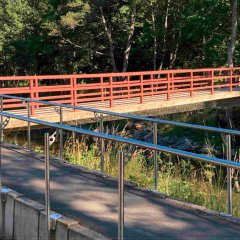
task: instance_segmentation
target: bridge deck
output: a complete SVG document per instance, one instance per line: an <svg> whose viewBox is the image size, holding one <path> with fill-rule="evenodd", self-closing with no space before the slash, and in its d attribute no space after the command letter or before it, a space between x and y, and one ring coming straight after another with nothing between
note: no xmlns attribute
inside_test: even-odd
<svg viewBox="0 0 240 240"><path fill-rule="evenodd" d="M221 218L175 204L167 199L162 199L130 188L126 190L125 199L125 239L220 239L239 239L240 233L240 229L239 225L223 220ZM113 183L96 176L71 170L72 168L51 166L51 189L52 209L63 214L77 219L82 223L107 236L115 239L117 235L117 186ZM7 149L3 148L3 183L4 185L24 194L28 197L41 203L44 201L44 162L32 153L17 149Z"/></svg>
<svg viewBox="0 0 240 240"><path fill-rule="evenodd" d="M165 109L174 107L177 108L177 111L181 111L180 106L187 106L193 104L204 104L209 101L215 101L227 99L240 97L240 93L239 88L234 88L232 92L229 92L229 88L222 88L215 91L214 95L212 95L210 90L201 90L195 91L191 98L189 92L183 92L175 93L172 95L170 100L165 99L167 98L166 94L161 94L153 96L145 96L143 104L139 104L140 99L138 97L127 99L121 99L115 100L112 108L109 107L109 101L103 101L83 103L80 106L91 108L102 109L120 113L132 113L136 115L144 115L146 116L161 115ZM71 109L64 109L64 122L68 122L79 121L79 123L93 122L96 121L93 113L84 111L74 111ZM40 109L36 109L34 117L41 120L45 120L53 122L59 122L59 116L56 112L53 107L41 107ZM7 128L19 128L26 127L28 123L13 119L12 118L10 122L7 126ZM16 114L23 115L27 115L27 109L20 109L18 110L12 110L11 112ZM113 119L109 117L108 119Z"/></svg>

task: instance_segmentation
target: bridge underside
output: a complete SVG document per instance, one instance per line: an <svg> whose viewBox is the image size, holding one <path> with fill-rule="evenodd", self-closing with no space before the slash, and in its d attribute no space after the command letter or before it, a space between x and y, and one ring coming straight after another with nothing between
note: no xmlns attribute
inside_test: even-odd
<svg viewBox="0 0 240 240"><path fill-rule="evenodd" d="M109 102L107 101L90 102L81 104L80 106L97 109L108 110L113 112L135 114L133 115L150 116L158 116L175 113L192 111L200 109L233 106L238 106L238 99L240 96L240 92L238 88L234 88L233 92L229 92L229 89L222 89L216 90L213 96L210 90L202 90L196 91L192 97L189 96L189 92L182 92L173 94L170 100L167 100L166 94L162 94L158 95L145 97L143 104L139 104L139 97L127 99L119 99L114 101L113 107L109 108ZM94 113L80 110L73 111L73 110L65 108L63 120L66 123L74 125L96 122L96 119ZM34 118L57 123L61 120L53 107L41 107L40 109L36 109ZM12 118L6 128L7 129L16 129L20 128L22 129L26 127L27 123ZM27 110L23 109L10 111L13 113L27 116ZM105 115L103 120L115 120L120 118ZM33 126L36 128L40 126Z"/></svg>

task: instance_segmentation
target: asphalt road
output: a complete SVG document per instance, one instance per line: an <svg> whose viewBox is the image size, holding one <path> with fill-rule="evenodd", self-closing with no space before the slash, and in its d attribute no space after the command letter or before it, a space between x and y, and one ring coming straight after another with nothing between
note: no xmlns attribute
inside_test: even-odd
<svg viewBox="0 0 240 240"><path fill-rule="evenodd" d="M180 240L206 239L215 240L219 239L240 240L240 225L229 222L218 217L209 215L205 213L173 204L166 199L161 198L136 191L133 189L127 189L125 193L125 230L124 235L125 239L171 239ZM52 209L64 215L71 217L88 226L98 232L114 239L117 237L118 197L117 185L112 182L96 176L87 174L65 167L59 167L51 166L51 199ZM22 154L17 151L14 151L3 148L3 184L8 187L25 195L25 196L42 203L44 202L44 165L43 161Z"/></svg>

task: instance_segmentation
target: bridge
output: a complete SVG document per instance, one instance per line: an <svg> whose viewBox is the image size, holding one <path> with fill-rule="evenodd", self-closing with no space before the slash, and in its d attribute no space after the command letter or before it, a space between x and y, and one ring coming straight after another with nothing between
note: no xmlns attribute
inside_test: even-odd
<svg viewBox="0 0 240 240"><path fill-rule="evenodd" d="M104 236L113 239L198 239L238 239L240 233L238 220L232 217L232 201L231 168L240 170L240 163L231 161L231 137L240 135L240 131L163 120L136 116L126 114L109 112L105 110L87 109L92 114L96 113L118 117L143 120L151 122L154 128L152 144L122 137L95 132L80 128L73 127L66 124L37 119L34 114L30 116L25 116L3 107L10 102L19 102L29 110L31 106L41 105L57 107L61 117L61 109L69 107L73 111L78 110L79 106L67 106L63 104L13 96L1 95L1 127L0 132L2 137L4 129L13 119L26 122L28 127L28 150L1 141L0 147L1 167L1 181L5 187L10 188L23 194L25 198L21 196L15 197L15 208L12 219L19 224L12 226L11 238L22 239L17 234L29 237L29 229L36 229L31 239L45 239L40 230L47 232L47 236L53 236L57 239L53 233L59 230L50 224L53 220L50 209L62 214L58 217L62 219L64 215L78 221L76 222L99 234L85 239L100 239ZM227 214L220 214L195 205L185 203L167 197L157 192L158 180L158 161L157 155L160 151L186 158L222 166L227 168L227 181L228 196L226 200L228 207ZM101 172L91 172L65 162L60 153L60 159L49 159L49 152L54 136L50 137L48 133L45 134L45 155L30 151L31 145L31 127L35 124L59 130L61 152L63 144L61 138L63 130L101 138ZM104 158L102 144L106 139L129 145L150 149L154 151L154 190L148 190L139 188L130 183L124 182L124 161L127 154L120 150L118 157L119 163L119 173L118 180L104 175ZM157 144L156 138L157 134L157 127L158 123L169 124L206 131L216 132L226 136L227 155L225 160L162 146ZM44 205L34 205L38 212L37 217L31 217L29 213L23 213L29 203L26 197ZM82 239L71 237L73 227L69 225L67 239ZM7 201L5 194L9 192L4 188L1 195L2 201ZM42 215L46 218L44 227L40 224ZM39 226L33 226L36 218ZM5 227L7 222L3 222L0 227ZM57 218L57 224L61 221ZM19 209L20 201L22 205ZM27 229L24 223L28 225Z"/></svg>
<svg viewBox="0 0 240 240"><path fill-rule="evenodd" d="M239 86L240 68L209 68L203 69L167 70L162 71L119 73L95 74L68 75L36 76L22 76L0 77L1 90L0 94L5 94L19 96L34 99L41 102L31 102L28 110L23 102L18 99L4 99L4 110L11 110L12 113L20 114L25 116L29 114L40 120L49 120L56 123L61 121L53 107L46 106L40 101L49 101L74 106L81 106L83 109L63 108L64 114L62 121L72 124L81 123L94 122L95 118L94 113L90 111L84 111L84 108L91 108L121 113L131 113L135 115L148 116L157 116L161 115L219 106L227 106L236 104L236 100L240 95ZM16 120L10 122L6 128L11 128L26 127L26 123ZM104 120L113 120L112 116L104 116Z"/></svg>

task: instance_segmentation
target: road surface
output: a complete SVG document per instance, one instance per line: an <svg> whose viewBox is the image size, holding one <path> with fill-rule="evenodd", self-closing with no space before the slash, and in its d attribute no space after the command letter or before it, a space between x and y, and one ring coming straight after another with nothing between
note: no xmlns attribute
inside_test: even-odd
<svg viewBox="0 0 240 240"><path fill-rule="evenodd" d="M169 200L150 195L132 188L128 188L125 193L125 239L168 239L183 240L190 239L207 239L214 240L223 239L240 240L240 225L222 219L216 216L210 215L206 213L171 203ZM64 215L71 217L88 226L92 229L111 238L116 239L117 235L117 218L118 214L117 201L117 187L116 183L94 175L88 174L72 168L51 166L51 193L52 209ZM23 150L10 150L3 147L3 184L8 187L23 194L29 198L44 204L44 164L42 159L36 159L33 155L27 156L21 153L28 153Z"/></svg>

